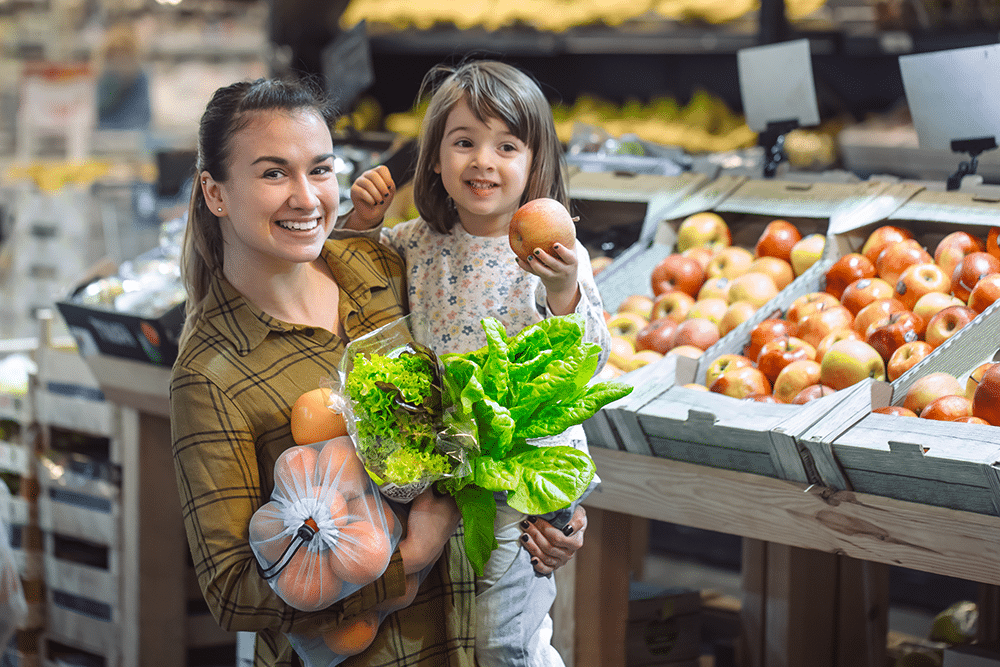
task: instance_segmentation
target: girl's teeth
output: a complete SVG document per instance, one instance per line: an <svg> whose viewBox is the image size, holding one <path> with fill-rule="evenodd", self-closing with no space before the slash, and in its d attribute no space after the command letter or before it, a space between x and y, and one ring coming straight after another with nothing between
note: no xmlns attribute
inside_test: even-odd
<svg viewBox="0 0 1000 667"><path fill-rule="evenodd" d="M301 230L305 231L310 230L316 227L318 223L316 220L309 220L311 221L303 222L279 221L278 225L286 229L297 230Z"/></svg>

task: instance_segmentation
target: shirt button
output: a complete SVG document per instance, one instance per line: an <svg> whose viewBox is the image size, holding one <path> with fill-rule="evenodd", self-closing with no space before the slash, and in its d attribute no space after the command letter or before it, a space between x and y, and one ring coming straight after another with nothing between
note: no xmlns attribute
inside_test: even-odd
<svg viewBox="0 0 1000 667"><path fill-rule="evenodd" d="M303 334L310 337L314 335L314 329L312 328L307 328L303 330Z"/></svg>

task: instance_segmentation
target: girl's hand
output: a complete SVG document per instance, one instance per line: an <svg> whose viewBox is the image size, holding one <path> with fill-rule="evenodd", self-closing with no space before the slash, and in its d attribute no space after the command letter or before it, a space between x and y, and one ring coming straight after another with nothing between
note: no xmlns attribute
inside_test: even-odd
<svg viewBox="0 0 1000 667"><path fill-rule="evenodd" d="M346 228L356 230L366 230L375 227L382 222L386 211L394 198L395 186L389 170L386 166L380 165L362 173L355 181L351 188L350 194L353 206L353 210L346 223Z"/></svg>
<svg viewBox="0 0 1000 667"><path fill-rule="evenodd" d="M559 530L543 519L533 517L522 523L522 542L531 556L532 565L539 574L547 575L566 564L583 545L587 521L586 513L583 506L578 506L565 529Z"/></svg>
<svg viewBox="0 0 1000 667"><path fill-rule="evenodd" d="M545 286L549 308L555 315L565 315L574 312L580 297L578 285L578 260L575 251L560 244L555 244L551 254L541 249L536 249L535 254L529 257L529 261L517 260L520 267L524 270L539 276Z"/></svg>
<svg viewBox="0 0 1000 667"><path fill-rule="evenodd" d="M455 532L462 517L452 496L437 496L429 489L422 493L410 503L405 536L400 542L399 546L406 574L417 574L440 556L447 541Z"/></svg>

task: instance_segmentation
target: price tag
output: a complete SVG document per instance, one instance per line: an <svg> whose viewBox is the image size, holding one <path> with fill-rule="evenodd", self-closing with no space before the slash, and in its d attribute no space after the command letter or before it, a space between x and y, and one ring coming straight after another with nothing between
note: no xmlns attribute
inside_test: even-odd
<svg viewBox="0 0 1000 667"><path fill-rule="evenodd" d="M820 121L812 69L809 40L803 39L777 44L746 48L738 51L737 56L741 95L747 124L753 131L762 132L767 129L769 123L797 121L799 127L816 126Z"/></svg>
<svg viewBox="0 0 1000 667"><path fill-rule="evenodd" d="M348 31L340 34L324 49L322 57L324 78L328 89L335 98L340 109L344 111L351 109L359 96L370 87L374 80L372 60L365 22L361 21L354 27Z"/></svg>
<svg viewBox="0 0 1000 667"><path fill-rule="evenodd" d="M899 56L899 62L906 97L921 148L952 150L951 141L959 140L1000 137L1000 116L996 113L1000 105L1000 45L987 45L927 53Z"/></svg>

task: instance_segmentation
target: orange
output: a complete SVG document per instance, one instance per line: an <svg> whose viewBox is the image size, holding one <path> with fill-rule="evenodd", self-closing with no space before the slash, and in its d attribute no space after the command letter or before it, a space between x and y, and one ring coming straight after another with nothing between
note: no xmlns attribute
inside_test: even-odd
<svg viewBox="0 0 1000 667"><path fill-rule="evenodd" d="M303 543L291 558L275 579L275 590L282 599L291 606L302 611L316 611L332 604L342 587L341 582L336 579L325 565L322 551L315 553L308 551L307 545Z"/></svg>
<svg viewBox="0 0 1000 667"><path fill-rule="evenodd" d="M322 387L303 393L293 404L290 417L290 424L293 440L298 445L317 443L339 436L346 435L347 431L344 416L329 407L330 389Z"/></svg>
<svg viewBox="0 0 1000 667"><path fill-rule="evenodd" d="M385 571L391 557L391 546L388 538L382 528L367 521L355 521L345 526L338 532L336 546L330 550L330 564L335 574L345 582L360 585L365 585L377 579Z"/></svg>
<svg viewBox="0 0 1000 667"><path fill-rule="evenodd" d="M316 449L306 446L292 446L280 454L275 463L275 491L284 497L290 499L298 499L315 485L314 480L316 464L318 455Z"/></svg>
<svg viewBox="0 0 1000 667"><path fill-rule="evenodd" d="M378 528L381 522L377 518L380 514L384 517L386 532L390 536L395 534L397 523L396 516L388 503L383 499L371 494L366 494L353 499L348 502L348 509L352 520L365 520L370 521Z"/></svg>
<svg viewBox="0 0 1000 667"><path fill-rule="evenodd" d="M379 614L370 610L357 619L337 628L325 632L321 635L325 643L335 654L343 656L355 655L366 649L374 641L379 625Z"/></svg>
<svg viewBox="0 0 1000 667"><path fill-rule="evenodd" d="M266 567L278 561L292 540L292 535L280 535L285 529L284 522L277 507L274 502L268 502L254 513L249 524L249 539L254 545L259 555L267 561L262 566Z"/></svg>
<svg viewBox="0 0 1000 667"><path fill-rule="evenodd" d="M334 482L341 493L349 500L365 492L369 487L369 477L362 463L358 457L352 439L348 436L340 436L328 440L321 449L316 463L316 474L318 483Z"/></svg>

